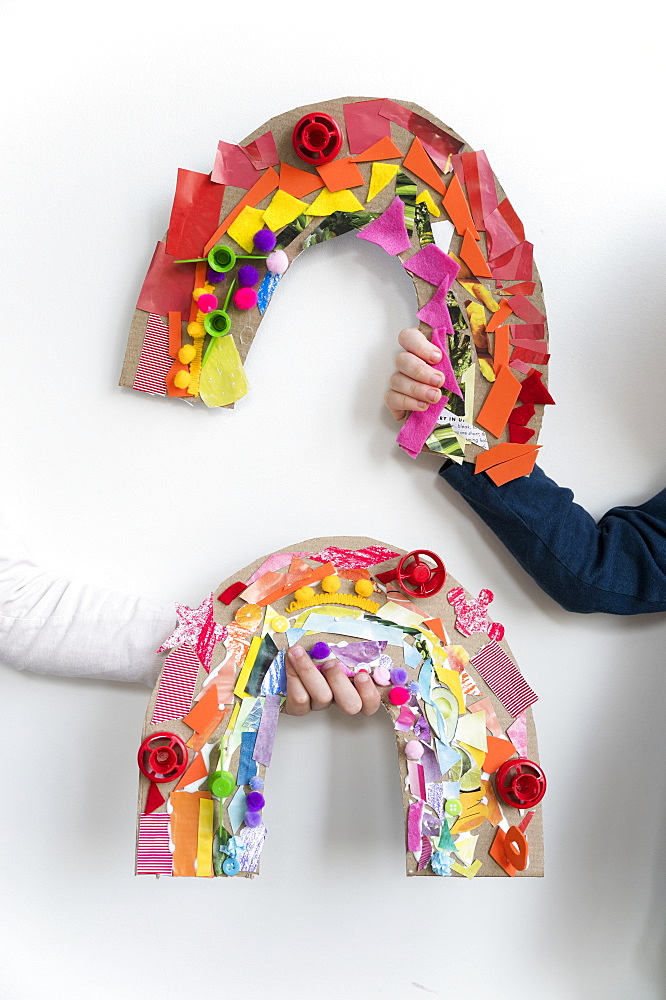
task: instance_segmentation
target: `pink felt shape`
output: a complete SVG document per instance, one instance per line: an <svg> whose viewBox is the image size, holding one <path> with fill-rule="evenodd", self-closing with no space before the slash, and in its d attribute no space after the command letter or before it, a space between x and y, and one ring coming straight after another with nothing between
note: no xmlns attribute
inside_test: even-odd
<svg viewBox="0 0 666 1000"><path fill-rule="evenodd" d="M430 326L432 329L441 328L446 329L447 333L453 334L453 330L447 305L446 300L449 288L445 282L436 291L432 297L416 314L419 319Z"/></svg>
<svg viewBox="0 0 666 1000"><path fill-rule="evenodd" d="M450 288L459 270L458 264L435 244L428 244L406 261L402 262L405 269L433 285L440 286L446 283L446 291Z"/></svg>
<svg viewBox="0 0 666 1000"><path fill-rule="evenodd" d="M404 203L397 195L390 206L375 220L369 224L361 231L356 234L361 239L377 244L390 255L396 255L409 249L411 245L404 219Z"/></svg>
<svg viewBox="0 0 666 1000"><path fill-rule="evenodd" d="M425 411L415 411L411 413L403 425L397 437L397 443L406 450L411 457L415 458L420 452L435 426L438 418L445 407L447 402L446 396L442 396L440 400L432 404ZM444 374L445 380L441 390L448 390L462 398L462 394L455 378L448 353L448 347L446 339L446 329L437 328L433 330L432 343L441 349L442 355L440 362L433 366Z"/></svg>

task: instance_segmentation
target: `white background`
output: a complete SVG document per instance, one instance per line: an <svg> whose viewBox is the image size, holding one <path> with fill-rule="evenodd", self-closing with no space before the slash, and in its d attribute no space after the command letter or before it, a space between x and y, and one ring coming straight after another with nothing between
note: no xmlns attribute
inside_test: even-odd
<svg viewBox="0 0 666 1000"><path fill-rule="evenodd" d="M412 282L381 250L348 236L312 249L299 260L275 296L247 362L252 391L233 411L207 411L117 388L128 323L155 242L166 228L178 166L209 171L218 139L239 141L265 120L298 105L344 94L417 101L486 153L533 240L545 290L553 347L550 387L559 405L546 412L541 465L597 517L613 504L642 502L663 485L664 240L663 22L659 3L416 3L392 9L353 3L229 4L30 2L0 4L2 383L2 505L41 563L58 573L195 606L222 578L266 552L314 535L369 534L400 547L434 547L469 591L488 586L519 664L541 696L535 714L550 788L545 804L546 879L406 880L392 733L384 717L345 719L333 712L282 722L269 785L263 875L252 882L133 878L136 755L148 689L1 672L2 800L0 811L0 997L4 1000L96 1000L217 996L408 1000L413 997L651 1000L663 996L664 617L624 619L566 614L542 594L436 474L436 460L409 461L393 444L397 428L381 407L399 329L414 321Z"/></svg>

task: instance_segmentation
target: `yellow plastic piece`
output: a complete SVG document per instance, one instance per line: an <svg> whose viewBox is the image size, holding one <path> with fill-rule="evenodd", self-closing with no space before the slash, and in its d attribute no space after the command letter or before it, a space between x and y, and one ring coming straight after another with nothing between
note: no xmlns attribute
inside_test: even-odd
<svg viewBox="0 0 666 1000"><path fill-rule="evenodd" d="M439 217L441 213L439 208L435 203L429 191L423 190L416 198L416 204L425 203L430 214L436 217Z"/></svg>
<svg viewBox="0 0 666 1000"><path fill-rule="evenodd" d="M206 332L203 323L195 322L190 322L187 326L187 332L191 338L195 341L204 337Z"/></svg>
<svg viewBox="0 0 666 1000"><path fill-rule="evenodd" d="M263 609L257 605L253 604L247 604L237 610L234 616L235 621L253 630L257 628L261 622L263 614Z"/></svg>
<svg viewBox="0 0 666 1000"><path fill-rule="evenodd" d="M365 598L369 597L374 591L374 586L371 580L363 579L359 579L355 584L355 591L360 597Z"/></svg>
<svg viewBox="0 0 666 1000"><path fill-rule="evenodd" d="M306 599L298 599L298 590L295 595L296 600L289 604L285 609L289 614L307 608L327 604L336 604L354 606L367 611L372 614L376 614L379 609L379 603L353 595L347 594L337 594L332 597L325 594L319 595L314 595ZM302 588L305 590L310 588Z"/></svg>
<svg viewBox="0 0 666 1000"><path fill-rule="evenodd" d="M185 345L178 351L178 360L184 364L189 364L193 360L196 355L196 348L192 345Z"/></svg>
<svg viewBox="0 0 666 1000"><path fill-rule="evenodd" d="M296 590L294 596L296 601L307 601L314 597L315 595L313 588L307 586Z"/></svg>
<svg viewBox="0 0 666 1000"><path fill-rule="evenodd" d="M184 389L189 387L191 378L189 373L185 371L178 371L174 377L174 383L176 387L180 389Z"/></svg>
<svg viewBox="0 0 666 1000"><path fill-rule="evenodd" d="M248 384L241 359L232 336L228 335L216 338L201 371L199 390L202 400L207 406L212 407L228 405L243 397L248 392Z"/></svg>
<svg viewBox="0 0 666 1000"><path fill-rule="evenodd" d="M374 199L390 182L397 174L400 169L398 165L394 165L378 162L373 162L368 194L366 201L368 203Z"/></svg>
<svg viewBox="0 0 666 1000"><path fill-rule="evenodd" d="M337 593L341 586L340 578L336 575L330 575L322 579L321 584L322 589L325 593L332 594Z"/></svg>

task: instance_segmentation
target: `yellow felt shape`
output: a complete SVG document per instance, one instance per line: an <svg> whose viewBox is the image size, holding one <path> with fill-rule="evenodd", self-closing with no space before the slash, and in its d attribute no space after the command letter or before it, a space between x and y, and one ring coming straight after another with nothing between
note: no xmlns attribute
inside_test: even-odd
<svg viewBox="0 0 666 1000"><path fill-rule="evenodd" d="M343 190L333 193L324 188L315 200L306 210L306 214L312 216L327 216L336 211L344 211L349 212L362 211L363 207L354 194L348 189Z"/></svg>
<svg viewBox="0 0 666 1000"><path fill-rule="evenodd" d="M464 744L487 752L488 746L487 742L485 718L485 712L480 711L465 714L458 719L455 736L456 741Z"/></svg>
<svg viewBox="0 0 666 1000"><path fill-rule="evenodd" d="M425 203L430 214L436 217L439 217L441 213L439 208L435 203L429 191L423 190L416 198L416 204Z"/></svg>
<svg viewBox="0 0 666 1000"><path fill-rule="evenodd" d="M283 190L278 190L263 214L263 224L274 232L289 224L308 209L308 204Z"/></svg>
<svg viewBox="0 0 666 1000"><path fill-rule="evenodd" d="M254 246L254 237L259 230L264 227L264 212L250 206L245 206L234 221L228 228L228 235L240 246L248 253L252 253Z"/></svg>
<svg viewBox="0 0 666 1000"><path fill-rule="evenodd" d="M372 201L390 182L397 174L400 168L399 165L394 165L378 162L373 162L369 187L366 203Z"/></svg>

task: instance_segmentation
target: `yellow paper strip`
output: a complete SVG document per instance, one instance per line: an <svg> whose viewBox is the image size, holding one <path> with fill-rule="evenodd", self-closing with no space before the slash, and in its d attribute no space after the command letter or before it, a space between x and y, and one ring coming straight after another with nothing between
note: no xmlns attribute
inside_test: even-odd
<svg viewBox="0 0 666 1000"><path fill-rule="evenodd" d="M213 877L212 856L214 814L214 804L212 799L201 799L199 805L199 816L196 873L198 877Z"/></svg>
<svg viewBox="0 0 666 1000"><path fill-rule="evenodd" d="M234 690L234 694L241 698L248 697L245 688L257 655L262 639L258 636L254 636L251 641L250 646L243 665L239 673Z"/></svg>

